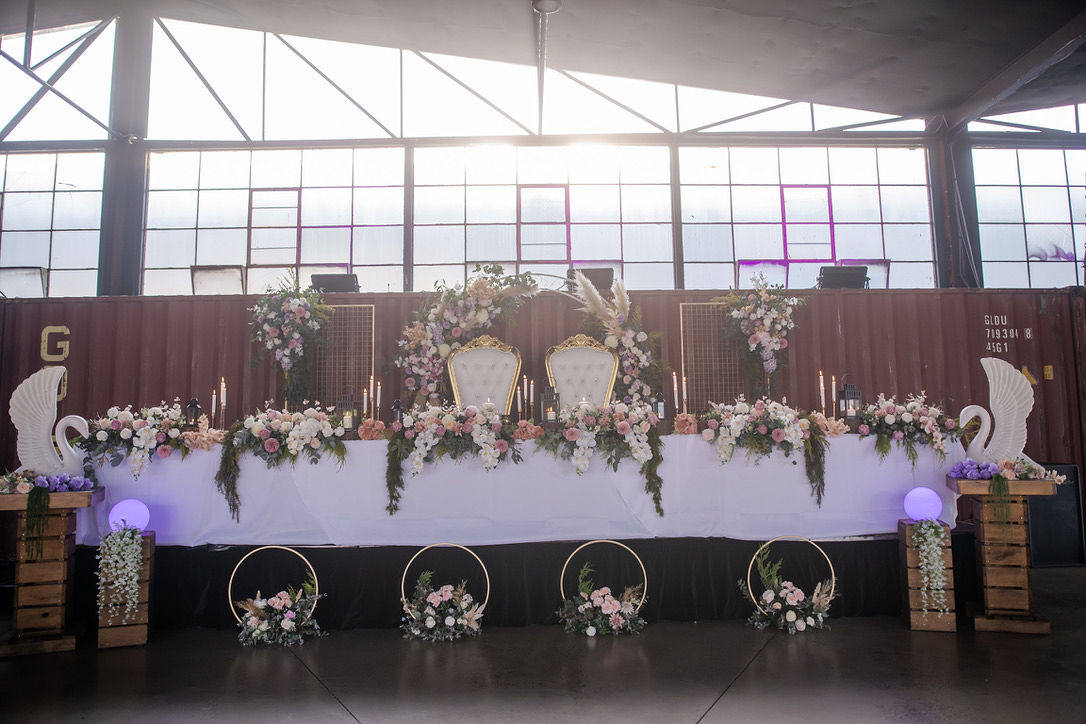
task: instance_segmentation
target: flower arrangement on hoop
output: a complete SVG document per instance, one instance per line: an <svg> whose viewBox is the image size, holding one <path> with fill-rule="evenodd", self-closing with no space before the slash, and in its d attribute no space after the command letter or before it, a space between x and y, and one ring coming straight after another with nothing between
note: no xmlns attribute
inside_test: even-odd
<svg viewBox="0 0 1086 724"><path fill-rule="evenodd" d="M322 409L319 402L298 412L268 408L233 424L227 432L216 480L217 487L226 499L233 518L239 519L240 500L237 493L240 454L248 451L263 461L269 469L288 461L294 465L300 458L316 465L325 453L330 454L342 465L347 451L342 439L345 432L339 416L334 414L334 408Z"/></svg>
<svg viewBox="0 0 1086 724"><path fill-rule="evenodd" d="M920 589L922 614L922 618L926 619L929 610L937 611L939 619L949 612L949 607L946 593L947 581L945 565L943 557L944 553L947 531L938 520L929 519L918 522L912 529L911 544L918 551L919 565L922 581Z"/></svg>
<svg viewBox="0 0 1086 724"><path fill-rule="evenodd" d="M438 391L449 354L494 325L499 320L514 313L539 290L530 273L505 275L502 265L477 266L467 284L448 287L439 282L436 288L438 299L412 314L412 320L404 330L402 338L397 342L398 351L393 363L405 372L405 388L416 395L416 407L420 406L429 394Z"/></svg>
<svg viewBox="0 0 1086 724"><path fill-rule="evenodd" d="M129 405L122 409L116 406L109 408L103 418L89 421L89 436L76 442L99 467L108 459L113 468L119 466L126 456L134 479L138 479L150 461L155 458L166 459L176 451L184 458L190 449L182 436L185 416L179 402L175 400L172 406L163 401L157 406L135 410Z"/></svg>
<svg viewBox="0 0 1086 724"><path fill-rule="evenodd" d="M283 393L286 400L295 403L305 397L312 357L305 354L321 343L321 331L331 317L332 309L324 303L320 292L312 288L301 289L296 278L277 289L269 291L260 297L250 310L253 314L250 324L251 339L259 345L259 353L253 363L260 362L270 351L283 373L284 379Z"/></svg>
<svg viewBox="0 0 1086 724"><path fill-rule="evenodd" d="M259 590L255 597L234 603L242 614L238 639L244 646L260 643L288 646L303 644L306 637L320 637L324 635L312 613L317 602L325 594L317 594L314 580L311 575L297 590L292 587L273 596L262 598Z"/></svg>
<svg viewBox="0 0 1086 724"><path fill-rule="evenodd" d="M558 457L571 461L578 475L582 475L588 470L592 454L599 451L608 466L617 471L621 460L627 457L633 458L640 466L640 471L645 479L645 490L652 497L657 514L663 516L661 489L663 482L657 471L662 460L660 435L656 428L658 420L648 403L615 401L601 408L587 402L567 407L559 412L560 429L545 432L538 440L538 445Z"/></svg>
<svg viewBox="0 0 1086 724"><path fill-rule="evenodd" d="M768 546L763 546L754 559L763 591L757 602L755 611L747 621L759 630L772 626L792 634L809 629L823 629L834 597L833 586L830 580L818 582L810 598L799 588L789 581L782 581L779 573L782 563L781 559L770 564ZM737 585L743 595L755 600L745 580L740 579Z"/></svg>
<svg viewBox="0 0 1086 724"><path fill-rule="evenodd" d="M556 614L563 623L567 632L582 633L589 637L612 634L636 634L644 629L646 622L639 614L638 602L641 598L642 584L628 588L616 598L609 587L596 588L591 576L593 569L587 561L578 574L578 597L565 600Z"/></svg>
<svg viewBox="0 0 1086 724"><path fill-rule="evenodd" d="M660 334L647 334L642 328L640 310L632 306L629 296L621 280L615 279L611 287L612 301L605 300L593 283L581 271L574 273L573 296L582 303L581 311L587 312L597 327L588 330L597 340L616 351L619 357L619 376L616 380L614 398L627 403L649 401L654 388L658 388L666 370L659 353Z"/></svg>
<svg viewBox="0 0 1086 724"><path fill-rule="evenodd" d="M703 438L713 445L722 464L730 461L737 447L746 449L748 457L766 457L778 449L788 458L798 449L803 454L806 474L817 503L821 505L825 487L825 454L828 443L827 438L831 436L829 425L820 413L805 413L764 397L749 405L741 395L733 404L711 404L709 411L702 415L705 426L701 433ZM833 433L837 433L839 428L833 427Z"/></svg>
<svg viewBox="0 0 1086 724"><path fill-rule="evenodd" d="M931 446L940 460L945 460L947 440L956 440L960 432L957 420L944 414L938 406L927 402L926 395L923 391L918 395L910 394L902 405L897 401L895 396L888 397L880 393L875 404L869 405L861 411L858 431L861 437L875 436L876 440L876 450L882 460L888 455L894 442L903 449L910 463L915 467L918 457L918 445Z"/></svg>
<svg viewBox="0 0 1086 724"><path fill-rule="evenodd" d="M749 353L760 362L760 376L748 372L749 382L754 383L761 377L765 385L765 394L771 394L771 378L780 366L777 353L788 348L788 333L795 327L794 314L796 308L806 303L805 299L786 295L783 285L770 285L762 274L750 277L754 289L746 293L738 292L712 299L727 310L729 317L737 323L739 332L744 336Z"/></svg>
<svg viewBox="0 0 1086 724"><path fill-rule="evenodd" d="M481 458L484 471L491 471L502 461L510 459L515 463L522 461L521 451L515 446L515 426L503 421L496 406L489 402L481 407L469 406L462 410L454 406L443 407L432 406L413 414L404 415L402 422L394 421L391 426L392 433L388 441L386 480L389 502L386 508L390 515L398 510L404 487L403 462L408 461L412 477L418 475L426 464L446 455L454 460L470 455Z"/></svg>
<svg viewBox="0 0 1086 724"><path fill-rule="evenodd" d="M418 578L411 598L402 604L405 615L402 619L401 630L405 639L436 641L451 641L466 636L477 636L480 632L480 622L483 616L481 607L466 590L466 581L462 581L456 588L447 584L434 589L431 584L433 571L423 571Z"/></svg>
<svg viewBox="0 0 1086 724"><path fill-rule="evenodd" d="M112 624L114 618L120 615L120 623L127 624L135 618L140 595L139 577L143 556L142 530L124 524L120 527L112 530L102 538L96 557L99 562L97 574L98 588L97 600L99 611L106 614L107 622Z"/></svg>

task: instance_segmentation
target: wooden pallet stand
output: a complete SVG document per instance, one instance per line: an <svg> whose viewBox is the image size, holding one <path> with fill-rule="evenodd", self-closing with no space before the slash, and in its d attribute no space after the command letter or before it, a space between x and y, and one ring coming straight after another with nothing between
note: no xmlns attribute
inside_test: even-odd
<svg viewBox="0 0 1086 724"><path fill-rule="evenodd" d="M104 499L104 488L87 491L49 494L49 508L42 533L39 538L41 553L30 560L26 550L27 531L26 504L28 495L0 495L0 511L17 511L17 556L14 604L14 638L0 645L0 657L75 650L75 636L66 632L72 597L76 521L75 509L89 506Z"/></svg>
<svg viewBox="0 0 1086 724"><path fill-rule="evenodd" d="M947 487L967 497L962 500L963 519L974 522L978 563L983 593L983 612L974 617L974 628L979 631L997 631L1046 635L1052 631L1048 620L1033 613L1030 579L1029 530L1027 497L1033 495L1055 495L1055 483L1047 480L1009 480L1009 514L1005 523L998 518L987 480L957 480L948 476Z"/></svg>
<svg viewBox="0 0 1086 724"><path fill-rule="evenodd" d="M898 526L899 544L899 553L902 564L904 609L911 630L926 631L955 632L957 628L953 582L953 561L950 543L950 529L947 524L941 523L945 533L944 542L943 559L947 582L946 595L949 611L941 614L938 610L923 608L922 596L923 578L920 568L920 558L918 549L912 545L913 531L920 522L910 519L901 519Z"/></svg>
<svg viewBox="0 0 1086 724"><path fill-rule="evenodd" d="M139 577L139 599L134 618L123 622L123 612L115 615L112 621L108 619L105 611L99 610L98 629L98 649L142 645L147 644L148 634L151 580L153 572L155 533L151 531L142 531L142 555L143 561Z"/></svg>

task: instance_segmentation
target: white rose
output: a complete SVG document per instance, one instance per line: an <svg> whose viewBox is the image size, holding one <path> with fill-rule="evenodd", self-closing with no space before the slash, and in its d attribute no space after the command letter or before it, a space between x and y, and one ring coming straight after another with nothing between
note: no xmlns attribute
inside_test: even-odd
<svg viewBox="0 0 1086 724"><path fill-rule="evenodd" d="M812 617L808 616L806 619L806 624L810 626L814 626L815 625L815 621Z"/></svg>
<svg viewBox="0 0 1086 724"><path fill-rule="evenodd" d="M895 415L889 414L884 417L884 422L889 425L893 425L895 423L896 419Z"/></svg>
<svg viewBox="0 0 1086 724"><path fill-rule="evenodd" d="M181 434L180 430L175 427L168 430L168 436L175 439Z"/></svg>
<svg viewBox="0 0 1086 724"><path fill-rule="evenodd" d="M750 409L748 404L744 402L740 402L735 405L735 412L738 414L745 414L749 413Z"/></svg>
<svg viewBox="0 0 1086 724"><path fill-rule="evenodd" d="M287 631L293 631L295 627L295 622L291 619L284 619L280 624L283 629Z"/></svg>
<svg viewBox="0 0 1086 724"><path fill-rule="evenodd" d="M131 438L133 434L131 428L122 428L120 432L121 438L127 440Z"/></svg>
<svg viewBox="0 0 1086 724"><path fill-rule="evenodd" d="M911 413L906 412L901 415L901 421L904 423L911 423L914 419Z"/></svg>
<svg viewBox="0 0 1086 724"><path fill-rule="evenodd" d="M452 616L447 616L444 621L445 627L452 627L456 622L455 618Z"/></svg>
<svg viewBox="0 0 1086 724"><path fill-rule="evenodd" d="M119 415L120 411L119 407L113 406L107 410L107 416L110 418L115 418Z"/></svg>
<svg viewBox="0 0 1086 724"><path fill-rule="evenodd" d="M258 630L262 632L266 631L269 627L269 621L265 620L261 622L262 623L258 626Z"/></svg>
<svg viewBox="0 0 1086 724"><path fill-rule="evenodd" d="M477 321L481 324L486 323L489 319L489 312L485 309L481 309L477 312L476 317Z"/></svg>
<svg viewBox="0 0 1086 724"><path fill-rule="evenodd" d="M95 436L98 441L104 441L108 439L108 433L104 430L99 430Z"/></svg>
<svg viewBox="0 0 1086 724"><path fill-rule="evenodd" d="M344 427L340 426L334 430L335 437L341 437L344 435L345 431Z"/></svg>
<svg viewBox="0 0 1086 724"><path fill-rule="evenodd" d="M795 621L795 627L797 632L802 632L806 629L807 625L802 619Z"/></svg>
<svg viewBox="0 0 1086 724"><path fill-rule="evenodd" d="M585 632L588 637L593 637L596 635L597 631L595 627L593 626L589 626L586 630Z"/></svg>
<svg viewBox="0 0 1086 724"><path fill-rule="evenodd" d="M786 612L785 618L787 622L792 622L796 621L797 616L794 610L790 610Z"/></svg>
<svg viewBox="0 0 1086 724"><path fill-rule="evenodd" d="M433 628L436 624L435 618L428 616L425 621L426 628Z"/></svg>
<svg viewBox="0 0 1086 724"><path fill-rule="evenodd" d="M647 336L648 336L643 330L636 335L637 342L643 342L647 340Z"/></svg>
<svg viewBox="0 0 1086 724"><path fill-rule="evenodd" d="M604 341L605 345L612 348L617 348L618 344L618 338L614 335L607 335Z"/></svg>
<svg viewBox="0 0 1086 724"><path fill-rule="evenodd" d="M414 423L414 419L409 415L404 415L402 419L402 423L405 428L409 427L413 427Z"/></svg>
<svg viewBox="0 0 1086 724"><path fill-rule="evenodd" d="M443 343L438 348L438 354L443 358L447 358L451 351L450 345Z"/></svg>

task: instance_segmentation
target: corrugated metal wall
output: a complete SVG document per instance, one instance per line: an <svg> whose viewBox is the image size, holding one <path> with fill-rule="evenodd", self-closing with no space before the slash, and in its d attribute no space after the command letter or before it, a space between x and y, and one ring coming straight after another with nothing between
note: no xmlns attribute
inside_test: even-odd
<svg viewBox="0 0 1086 724"><path fill-rule="evenodd" d="M1073 303L1081 304L1081 290L1044 292L968 290L890 291L811 291L808 304L799 310L786 368L776 387L794 404L812 409L818 405L817 371L859 384L867 400L879 392L903 394L923 389L954 413L968 403L987 404L987 383L978 358L991 355L1028 367L1038 379L1027 452L1039 461L1082 463L1082 451ZM147 404L197 395L206 407L210 390L221 375L227 379L231 412L249 411L276 394L277 377L268 362L251 368L254 348L248 341L249 297L111 298L5 301L2 306L2 343L0 347L0 399L7 401L15 384L43 365L43 356L60 357L67 342L67 359L46 362L69 367L68 391L60 412L95 416L113 404ZM583 318L569 300L549 293L525 307L512 323L502 325L494 333L521 349L527 375L544 385L543 355L547 347L580 330ZM329 295L330 303L375 304L376 367L386 386L385 405L401 394L400 377L390 364L401 328L423 297L418 294ZM663 356L677 369L680 364L679 302L710 300L713 292L635 292L633 301L642 307L645 329L663 332ZM0 422L0 463L14 464L14 433L6 413ZM1052 365L1053 379L1043 380L1044 365ZM989 342L1007 345L999 351L988 351Z"/></svg>

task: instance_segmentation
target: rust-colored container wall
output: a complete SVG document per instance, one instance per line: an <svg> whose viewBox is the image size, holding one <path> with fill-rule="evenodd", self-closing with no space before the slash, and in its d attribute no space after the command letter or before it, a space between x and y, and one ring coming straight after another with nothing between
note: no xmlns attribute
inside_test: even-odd
<svg viewBox="0 0 1086 724"><path fill-rule="evenodd" d="M952 415L969 403L987 404L987 382L978 358L993 355L1028 368L1037 379L1035 408L1029 420L1028 454L1038 461L1082 463L1082 451L1076 345L1081 343L1072 310L1083 303L1081 289L1047 292L967 290L901 291L859 290L806 292L808 304L798 310L786 366L776 383L777 394L806 409L818 407L818 369L824 371L828 388L831 373L859 385L868 401L879 392L903 394L925 390L933 401L942 401ZM7 402L15 385L44 364L65 364L70 372L60 414L97 415L113 404L148 404L196 395L206 407L211 389L221 375L227 379L231 418L253 409L276 394L278 374L269 361L251 368L255 347L248 342L249 297L123 298L8 300L2 304L2 344L0 348L0 398ZM512 323L499 326L493 333L521 349L525 373L544 385L543 357L547 347L580 330L583 318L570 299L547 293L524 308ZM328 295L331 304L374 304L377 377L385 381L385 406L402 394L400 377L391 362L402 325L421 302L422 294ZM634 292L646 330L662 332L662 354L675 370L681 365L680 303L709 301L714 292ZM14 432L5 413L2 420L2 463L14 466ZM688 359L687 376L723 374L723 370L693 369Z"/></svg>

